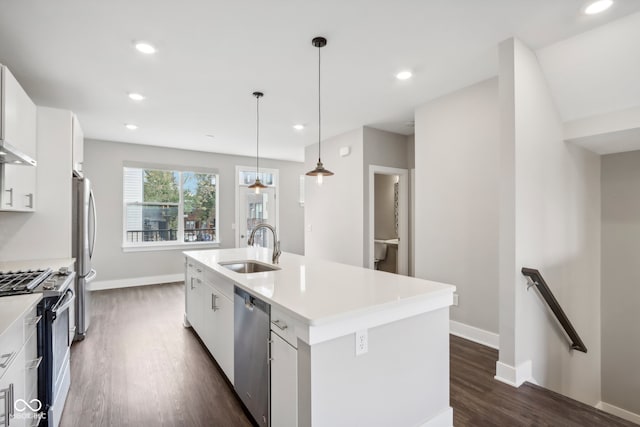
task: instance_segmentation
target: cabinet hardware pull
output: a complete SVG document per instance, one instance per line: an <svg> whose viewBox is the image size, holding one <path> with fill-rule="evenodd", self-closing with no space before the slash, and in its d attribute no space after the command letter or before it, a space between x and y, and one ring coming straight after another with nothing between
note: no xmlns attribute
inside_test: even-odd
<svg viewBox="0 0 640 427"><path fill-rule="evenodd" d="M285 323L283 321L281 325L281 319L276 319L278 320L274 320L272 323L279 328L279 329L284 330L288 328L288 325Z"/></svg>
<svg viewBox="0 0 640 427"><path fill-rule="evenodd" d="M43 358L42 356L35 359L26 364L26 369L29 370L37 369L40 365L41 362Z"/></svg>
<svg viewBox="0 0 640 427"><path fill-rule="evenodd" d="M6 204L11 207L13 207L13 194L14 190L15 189L11 188L7 190L4 190L9 193L9 200Z"/></svg>
<svg viewBox="0 0 640 427"><path fill-rule="evenodd" d="M25 196L29 198L29 202L27 206L25 207L32 208L33 208L33 203L34 197L33 193L30 193Z"/></svg>
<svg viewBox="0 0 640 427"><path fill-rule="evenodd" d="M42 315L40 315L32 318L26 322L25 323L26 325L30 325L29 326L38 324L42 317Z"/></svg>
<svg viewBox="0 0 640 427"><path fill-rule="evenodd" d="M192 276L190 279L191 290L195 289L194 288L194 279Z"/></svg>
<svg viewBox="0 0 640 427"><path fill-rule="evenodd" d="M212 293L212 303L211 307L213 311L216 311L220 308L216 305L216 301L218 297L217 295Z"/></svg>
<svg viewBox="0 0 640 427"><path fill-rule="evenodd" d="M189 267L193 267L193 264L189 263L188 265Z"/></svg>
<svg viewBox="0 0 640 427"><path fill-rule="evenodd" d="M195 270L199 273L202 273L202 270L201 269L197 269Z"/></svg>
<svg viewBox="0 0 640 427"><path fill-rule="evenodd" d="M4 369L4 368L8 367L13 358L13 357L16 353L15 351L13 352L0 355L0 360L5 359L4 362L0 363L0 368Z"/></svg>

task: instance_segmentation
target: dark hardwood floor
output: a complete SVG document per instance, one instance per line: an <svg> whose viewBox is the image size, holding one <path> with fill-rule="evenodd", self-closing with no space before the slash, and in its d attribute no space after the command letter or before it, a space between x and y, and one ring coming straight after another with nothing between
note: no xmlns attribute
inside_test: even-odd
<svg viewBox="0 0 640 427"><path fill-rule="evenodd" d="M93 292L93 321L87 339L72 346L72 384L61 422L61 427L134 426L196 426L227 427L251 425L231 389L192 330L183 327L184 291L182 283ZM451 336L451 405L454 409L454 423L456 427L511 426L617 426L638 427L620 419L547 390L527 384L515 389L493 379L497 354L495 350Z"/></svg>

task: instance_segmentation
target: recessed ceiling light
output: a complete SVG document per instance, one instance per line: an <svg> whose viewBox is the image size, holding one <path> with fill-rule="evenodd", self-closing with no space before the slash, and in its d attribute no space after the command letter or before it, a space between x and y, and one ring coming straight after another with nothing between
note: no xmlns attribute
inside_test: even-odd
<svg viewBox="0 0 640 427"><path fill-rule="evenodd" d="M412 72L410 71L402 71L395 75L398 80L406 80L412 77Z"/></svg>
<svg viewBox="0 0 640 427"><path fill-rule="evenodd" d="M134 124L125 124L125 127L130 130L137 130L138 128L138 126Z"/></svg>
<svg viewBox="0 0 640 427"><path fill-rule="evenodd" d="M139 51L146 54L153 54L157 52L156 48L152 45L148 43L144 42L139 42L135 44L135 48Z"/></svg>
<svg viewBox="0 0 640 427"><path fill-rule="evenodd" d="M297 124L293 125L293 127L294 129L299 131L304 129L306 127L302 124Z"/></svg>
<svg viewBox="0 0 640 427"><path fill-rule="evenodd" d="M590 4L584 11L584 13L588 15L592 15L600 13L606 10L612 6L613 2L613 0L599 0Z"/></svg>
<svg viewBox="0 0 640 427"><path fill-rule="evenodd" d="M0 156L4 156L7 154L4 152L0 151Z"/></svg>
<svg viewBox="0 0 640 427"><path fill-rule="evenodd" d="M142 95L138 93L129 93L129 98L136 101L141 101L145 99L145 96Z"/></svg>

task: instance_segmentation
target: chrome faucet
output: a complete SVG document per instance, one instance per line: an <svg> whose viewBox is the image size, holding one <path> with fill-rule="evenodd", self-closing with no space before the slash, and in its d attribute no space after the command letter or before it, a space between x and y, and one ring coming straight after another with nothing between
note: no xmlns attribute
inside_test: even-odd
<svg viewBox="0 0 640 427"><path fill-rule="evenodd" d="M278 239L276 231L274 227L268 224L264 223L260 223L253 229L247 242L248 246L254 246L254 238L256 233L258 229L262 228L266 228L272 231L274 238L274 244L272 258L272 264L278 264L281 253L280 246L280 242Z"/></svg>

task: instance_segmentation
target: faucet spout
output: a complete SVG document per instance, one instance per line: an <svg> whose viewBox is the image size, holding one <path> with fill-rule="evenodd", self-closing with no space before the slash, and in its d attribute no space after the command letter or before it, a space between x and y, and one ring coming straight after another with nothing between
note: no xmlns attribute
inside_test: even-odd
<svg viewBox="0 0 640 427"><path fill-rule="evenodd" d="M249 237L247 242L248 246L253 246L256 232L261 228L265 228L269 229L272 233L274 238L274 244L272 258L272 264L278 264L280 255L281 255L280 242L277 237L277 233L274 227L268 224L264 223L260 223L253 229Z"/></svg>

